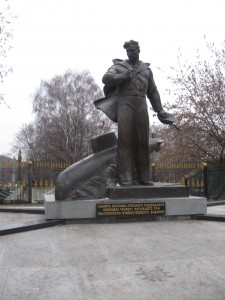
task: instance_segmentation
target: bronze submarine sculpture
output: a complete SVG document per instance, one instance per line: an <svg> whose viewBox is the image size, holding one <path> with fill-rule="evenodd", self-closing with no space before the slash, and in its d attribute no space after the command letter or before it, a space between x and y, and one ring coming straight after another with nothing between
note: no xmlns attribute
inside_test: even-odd
<svg viewBox="0 0 225 300"><path fill-rule="evenodd" d="M117 138L114 132L111 132L92 138L91 143L93 154L75 163L60 173L56 179L55 190L55 201L70 200L95 199L107 197L107 186L113 183L117 174L115 174L117 155ZM160 145L164 142L159 138L151 138L149 141L149 153L160 150Z"/></svg>

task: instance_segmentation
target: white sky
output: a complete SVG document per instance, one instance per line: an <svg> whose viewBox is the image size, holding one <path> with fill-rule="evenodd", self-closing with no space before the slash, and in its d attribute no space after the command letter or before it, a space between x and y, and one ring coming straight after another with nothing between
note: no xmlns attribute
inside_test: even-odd
<svg viewBox="0 0 225 300"><path fill-rule="evenodd" d="M17 16L13 43L14 47L7 59L13 67L13 72L5 80L4 85L0 87L0 93L4 93L9 109L4 105L0 105L0 154L7 154L14 137L23 123L27 123L33 120L32 107L32 95L39 86L41 79L49 79L58 74L62 74L68 69L82 70L87 68L94 77L97 83L102 87L101 78L112 63L112 58L126 58L123 46L124 42L131 39L138 40L141 48L140 59L146 62L150 62L158 89L162 97L162 102L166 102L165 89L168 83L162 73L158 71L157 66L167 73L170 67L177 65L177 53L179 47L185 58L190 59L196 55L196 49L204 49L204 34L208 40L220 44L224 40L225 16L224 18L225 0L108 0L9 0L12 10Z"/></svg>

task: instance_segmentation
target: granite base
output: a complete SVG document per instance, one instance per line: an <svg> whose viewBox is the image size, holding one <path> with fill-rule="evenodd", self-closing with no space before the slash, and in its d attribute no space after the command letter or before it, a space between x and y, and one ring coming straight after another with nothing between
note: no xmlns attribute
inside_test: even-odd
<svg viewBox="0 0 225 300"><path fill-rule="evenodd" d="M159 217L160 219L165 216L184 216L199 215L203 215L207 214L207 199L203 197L197 197L189 196L191 197L169 198L163 198L139 199L130 199L112 200L107 198L103 199L79 200L74 201L70 200L60 201L55 201L55 195L45 195L45 215L47 220L56 219L73 220L96 219L96 208L97 204L132 204L132 203L136 204L140 203L145 205L151 203L165 203L165 213ZM147 216L142 216L137 215L134 219L146 218ZM107 220L111 218L116 219L120 219L113 216L107 216ZM156 218L158 216L149 216L151 220Z"/></svg>

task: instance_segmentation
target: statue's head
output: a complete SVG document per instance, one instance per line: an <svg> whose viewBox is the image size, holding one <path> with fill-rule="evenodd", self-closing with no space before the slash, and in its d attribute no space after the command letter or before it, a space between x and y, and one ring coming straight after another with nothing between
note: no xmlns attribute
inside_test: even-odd
<svg viewBox="0 0 225 300"><path fill-rule="evenodd" d="M129 41L124 43L123 47L125 48L123 49L126 49L127 54L130 61L135 61L139 59L139 55L140 51L139 43L133 40L131 40Z"/></svg>

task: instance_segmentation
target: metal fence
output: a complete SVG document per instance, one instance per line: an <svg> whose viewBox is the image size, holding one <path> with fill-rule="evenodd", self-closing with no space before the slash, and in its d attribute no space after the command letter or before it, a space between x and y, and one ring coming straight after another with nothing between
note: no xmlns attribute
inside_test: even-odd
<svg viewBox="0 0 225 300"><path fill-rule="evenodd" d="M59 173L66 168L69 167L70 164L45 162L39 162L34 164L24 163L0 163L0 204L34 203L43 203L43 194L54 194L55 184L56 179ZM210 199L218 200L225 199L225 169L209 169L206 164L185 164L152 164L151 168L152 180L156 182L179 183L187 186L190 195L197 196L204 196Z"/></svg>
<svg viewBox="0 0 225 300"><path fill-rule="evenodd" d="M208 169L207 172L207 194L208 198L216 200L220 200L225 199L225 170L223 169Z"/></svg>
<svg viewBox="0 0 225 300"><path fill-rule="evenodd" d="M152 165L152 177L153 181L173 183L178 183L186 185L189 191L189 195L194 196L203 196L208 199L215 200L225 200L225 169L217 169L208 167L207 164L185 163L183 164L162 164Z"/></svg>
<svg viewBox="0 0 225 300"><path fill-rule="evenodd" d="M184 163L174 164L176 163L170 164L163 163L159 163L157 164L152 164L151 168L152 170L152 178L153 182L161 182L176 183L185 184L185 182L186 178L190 178L203 170L204 167L203 164L195 163Z"/></svg>
<svg viewBox="0 0 225 300"><path fill-rule="evenodd" d="M62 163L42 162L38 162L34 164L28 163L0 163L0 203L3 204L31 203L43 203L43 194L50 193L54 194L55 182L57 177L59 173L69 166L69 164Z"/></svg>

